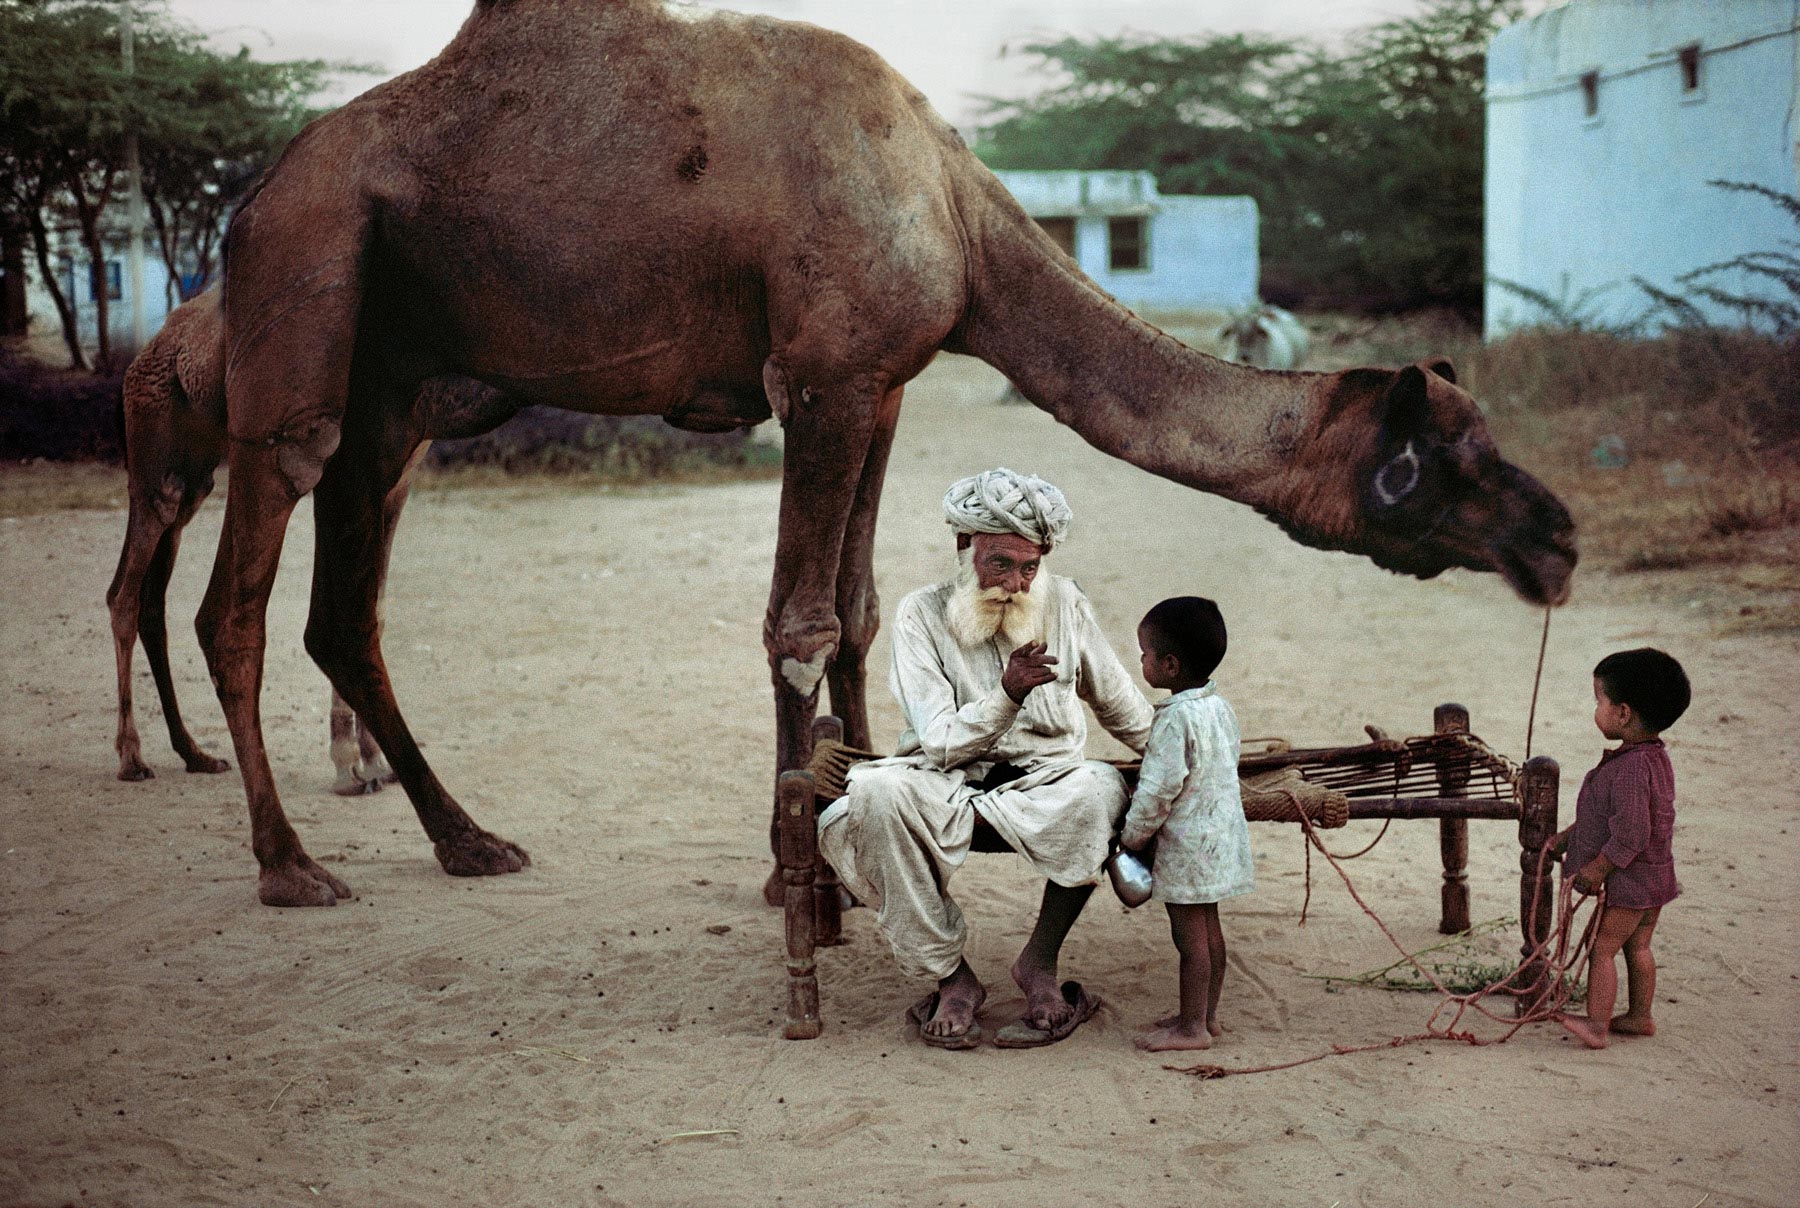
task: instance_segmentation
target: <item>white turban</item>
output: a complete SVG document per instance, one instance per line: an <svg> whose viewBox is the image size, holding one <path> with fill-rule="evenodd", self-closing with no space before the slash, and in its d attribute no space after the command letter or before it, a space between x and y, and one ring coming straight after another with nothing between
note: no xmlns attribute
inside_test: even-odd
<svg viewBox="0 0 1800 1208"><path fill-rule="evenodd" d="M958 533L1016 534L1039 545L1052 548L1064 540L1073 515L1063 494L1053 485L1033 475L1021 475L1003 466L959 481L951 486L943 500L947 523Z"/></svg>

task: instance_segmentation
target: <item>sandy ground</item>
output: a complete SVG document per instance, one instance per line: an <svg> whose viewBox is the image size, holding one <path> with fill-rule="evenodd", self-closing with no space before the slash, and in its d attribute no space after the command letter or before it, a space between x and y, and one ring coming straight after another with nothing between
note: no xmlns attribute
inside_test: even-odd
<svg viewBox="0 0 1800 1208"><path fill-rule="evenodd" d="M392 574L386 648L401 699L439 774L478 819L533 853L524 875L466 882L441 875L400 791L349 801L328 795L324 682L299 648L311 546L309 507L298 511L272 611L263 716L288 811L310 847L360 894L336 910L282 911L258 906L239 778L186 776L168 750L141 657L139 703L153 782L114 780L112 661L102 599L123 530L122 511L25 516L0 528L5 693L0 698L0 1203L40 1205L1107 1204L1488 1204L1792 1205L1800 1194L1800 906L1800 743L1792 717L1800 644L1793 635L1718 636L1729 598L1650 603L1642 582L1586 573L1553 625L1534 746L1564 765L1563 817L1603 743L1591 725L1590 666L1606 650L1655 642L1687 662L1698 701L1669 737L1681 787L1679 857L1686 891L1658 931L1660 1036L1589 1054L1547 1025L1497 1047L1420 1046L1331 1059L1291 1071L1206 1082L1166 1070L1129 1041L1175 997L1174 955L1161 914L1097 897L1065 949L1065 971L1104 995L1109 1008L1062 1046L1031 1052L925 1050L901 1022L913 997L861 910L821 963L827 1032L813 1043L784 1042L779 916L761 905L773 714L759 630L775 533L775 483L628 493L549 488L423 493L403 522ZM1515 757L1523 751L1540 619L1490 575L1403 581L1354 558L1301 549L1247 510L1183 490L1098 454L1034 409L991 405L1000 381L973 362L944 360L910 390L887 490L877 564L886 601L946 572L950 548L936 502L949 479L999 462L1054 477L1072 498L1078 525L1053 567L1080 579L1124 652L1143 609L1162 596L1197 591L1220 599L1234 638L1221 679L1249 734L1356 742L1364 722L1421 734L1440 700L1466 703L1479 733ZM1231 960L1219 1063L1257 1065L1419 1030L1433 997L1325 986L1305 976L1385 965L1393 953L1320 864L1302 929L1302 846L1293 828L1258 825L1259 891L1224 908ZM990 982L989 1034L1022 1005L1005 977L1039 892L1018 860L976 856L953 884L975 927L971 957ZM1359 887L1409 946L1437 941L1437 828L1412 822L1352 867ZM222 510L214 503L194 525L172 595L178 682L197 734L216 753L230 746L190 631ZM1517 913L1515 828L1472 823L1474 919ZM898 735L881 642L872 656L877 741Z"/></svg>

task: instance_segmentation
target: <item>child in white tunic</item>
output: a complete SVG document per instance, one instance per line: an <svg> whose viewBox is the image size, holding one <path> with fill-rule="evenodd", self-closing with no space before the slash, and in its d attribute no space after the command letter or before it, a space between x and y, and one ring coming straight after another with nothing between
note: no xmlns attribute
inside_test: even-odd
<svg viewBox="0 0 1800 1208"><path fill-rule="evenodd" d="M1157 706L1137 786L1122 827L1120 843L1126 850L1141 851L1153 844L1152 899L1164 901L1180 960L1180 1009L1135 1041L1139 1048L1153 1051L1208 1048L1221 1029L1216 1014L1227 957L1216 903L1254 888L1253 861L1238 780L1239 730L1234 712L1210 677L1226 653L1226 628L1215 602L1197 597L1176 597L1153 606L1138 628L1144 678L1151 687L1170 689L1174 694Z"/></svg>

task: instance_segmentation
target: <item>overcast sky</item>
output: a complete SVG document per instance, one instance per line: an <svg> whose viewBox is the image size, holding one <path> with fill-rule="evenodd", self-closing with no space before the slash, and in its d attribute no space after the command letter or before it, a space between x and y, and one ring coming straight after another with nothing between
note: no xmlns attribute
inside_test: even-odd
<svg viewBox="0 0 1800 1208"><path fill-rule="evenodd" d="M1047 33L1114 34L1128 30L1175 37L1208 32L1251 32L1332 40L1346 31L1416 11L1419 0L1033 0L696 0L699 7L753 11L830 26L873 47L929 97L940 112L965 130L975 123L977 94L1019 96L1037 90L1027 58L1001 56L1002 49ZM223 48L247 45L256 57L349 59L379 64L391 75L414 68L431 58L452 36L472 7L472 0L170 0L175 14L211 34ZM352 91L376 82L365 77Z"/></svg>

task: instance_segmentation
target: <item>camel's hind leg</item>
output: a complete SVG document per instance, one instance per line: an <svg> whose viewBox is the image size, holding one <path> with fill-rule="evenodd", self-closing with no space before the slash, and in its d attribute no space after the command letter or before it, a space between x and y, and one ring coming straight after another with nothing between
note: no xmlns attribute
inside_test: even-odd
<svg viewBox="0 0 1800 1208"><path fill-rule="evenodd" d="M197 486L191 476L169 473L152 488L133 484L126 537L107 599L114 639L118 682L118 722L115 745L120 757L119 780L136 781L155 775L141 757L141 740L135 724L131 669L136 642L142 640L158 690L172 745L190 772L218 772L230 768L227 761L205 754L187 731L180 715L168 661L166 625L166 590L178 552L181 532L210 491L210 467Z"/></svg>
<svg viewBox="0 0 1800 1208"><path fill-rule="evenodd" d="M230 482L217 559L196 626L231 734L249 805L252 848L260 867L258 898L265 904L281 906L329 906L353 896L347 885L310 858L284 814L273 779L262 732L260 710L267 607L291 511L335 446L338 428L330 419L295 425L271 441L233 441L230 456Z"/></svg>
<svg viewBox="0 0 1800 1208"><path fill-rule="evenodd" d="M394 441L369 438L355 430L328 468L315 493L316 552L311 608L305 635L307 649L388 756L444 869L454 875L490 875L520 871L530 860L522 848L480 829L444 788L429 767L398 708L381 653L381 600L389 541L407 490L406 476L419 448L393 453Z"/></svg>
<svg viewBox="0 0 1800 1208"><path fill-rule="evenodd" d="M399 779L389 766L372 729L362 721L341 694L333 687L331 694L330 719L331 754L336 770L333 792L344 797L377 792L386 784L394 783ZM386 581L395 530L410 488L411 474L427 446L421 445L402 477L401 483L389 493L383 508L378 590L378 609L384 605Z"/></svg>
<svg viewBox="0 0 1800 1208"><path fill-rule="evenodd" d="M140 604L145 576L171 523L154 504L139 499L134 492L130 503L127 531L116 572L106 597L114 640L117 678L118 716L115 744L120 763L118 780L137 781L153 778L154 773L141 758L141 740L135 724L132 684L132 660L138 638Z"/></svg>
<svg viewBox="0 0 1800 1208"><path fill-rule="evenodd" d="M229 761L205 753L190 734L180 714L169 661L166 615L167 587L176 561L183 531L210 491L210 477L207 482L185 493L175 523L163 534L143 580L138 629L156 685L172 746L190 773L218 773L230 769Z"/></svg>

